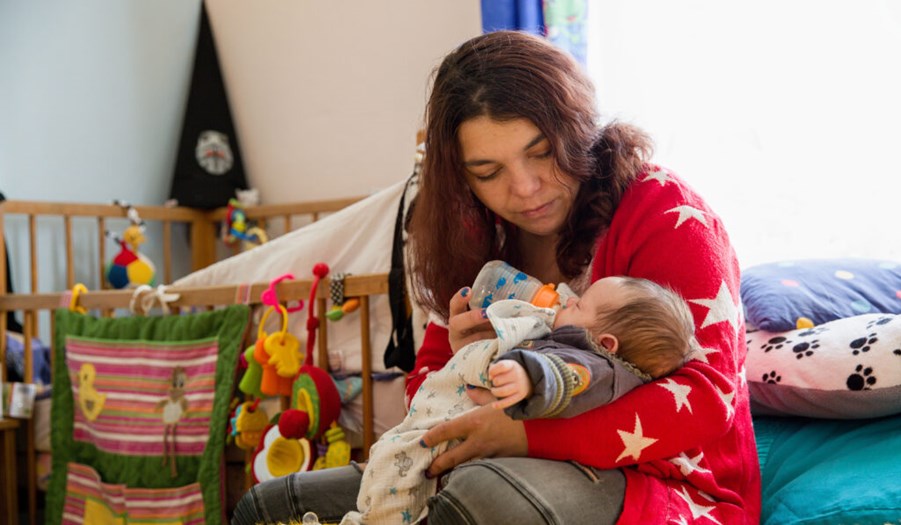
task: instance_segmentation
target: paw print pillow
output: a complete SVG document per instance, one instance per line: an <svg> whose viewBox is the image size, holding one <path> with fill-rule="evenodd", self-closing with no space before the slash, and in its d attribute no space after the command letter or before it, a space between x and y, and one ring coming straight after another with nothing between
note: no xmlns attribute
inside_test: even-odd
<svg viewBox="0 0 901 525"><path fill-rule="evenodd" d="M748 353L746 364L752 411L755 415L791 415L820 418L847 419L878 417L901 412L901 316L892 314L864 314L831 321L814 327L780 332L757 330L747 334Z"/></svg>
<svg viewBox="0 0 901 525"><path fill-rule="evenodd" d="M741 297L748 326L775 333L808 326L815 326L838 319L872 313L888 313L901 314L901 262L866 259L841 258L837 259L817 259L768 263L748 268L742 271Z"/></svg>

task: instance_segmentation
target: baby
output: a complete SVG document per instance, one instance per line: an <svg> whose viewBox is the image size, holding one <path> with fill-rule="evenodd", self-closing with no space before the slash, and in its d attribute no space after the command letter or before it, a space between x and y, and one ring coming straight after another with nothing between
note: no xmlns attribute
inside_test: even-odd
<svg viewBox="0 0 901 525"><path fill-rule="evenodd" d="M612 276L594 282L581 298L570 298L562 309L540 308L519 300L500 300L488 306L487 313L498 338L474 342L460 349L442 369L430 374L413 399L405 420L384 434L372 447L357 501L359 512L348 513L340 524L417 523L427 515L427 499L436 492L437 480L424 478L423 473L435 457L457 443L449 442L427 449L421 445L421 436L431 427L477 407L465 393L471 386L488 388L497 399L493 404L515 419L559 417L571 417L614 400L640 384L667 375L682 365L696 348L693 319L687 304L675 293L648 280Z"/></svg>

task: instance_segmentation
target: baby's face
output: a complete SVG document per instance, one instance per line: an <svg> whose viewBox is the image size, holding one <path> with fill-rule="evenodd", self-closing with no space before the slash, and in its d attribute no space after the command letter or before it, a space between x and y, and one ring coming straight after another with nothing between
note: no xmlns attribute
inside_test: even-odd
<svg viewBox="0 0 901 525"><path fill-rule="evenodd" d="M625 304L628 299L624 288L621 284L621 277L607 277L594 282L580 298L571 298L557 314L554 324L554 329L567 325L572 325L585 328L590 328L596 323L598 313L601 308L608 309L615 309Z"/></svg>

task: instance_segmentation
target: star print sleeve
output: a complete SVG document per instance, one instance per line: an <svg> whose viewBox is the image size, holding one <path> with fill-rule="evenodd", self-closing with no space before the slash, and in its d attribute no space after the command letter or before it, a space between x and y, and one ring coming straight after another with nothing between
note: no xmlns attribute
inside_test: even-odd
<svg viewBox="0 0 901 525"><path fill-rule="evenodd" d="M690 363L668 376L639 387L615 402L570 419L525 421L530 456L552 459L573 459L604 469L674 457L683 451L700 447L724 435L733 425L733 401L738 381L739 360L743 360L743 326L738 305L739 273L736 259L720 220L693 191L679 180L659 174L636 182L624 198L608 232L599 244L594 263L593 279L611 275L625 275L650 279L670 287L682 295L688 302L696 323L696 336L702 349Z"/></svg>

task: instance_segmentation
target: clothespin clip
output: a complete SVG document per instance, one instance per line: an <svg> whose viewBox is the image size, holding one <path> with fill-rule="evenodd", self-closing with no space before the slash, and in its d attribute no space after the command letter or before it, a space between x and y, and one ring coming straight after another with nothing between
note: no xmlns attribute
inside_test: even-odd
<svg viewBox="0 0 901 525"><path fill-rule="evenodd" d="M354 297L350 298L345 297L344 291L345 277L351 274L343 273L335 273L330 280L329 289L330 295L333 305L326 314L327 318L332 321L338 321L342 319L345 314L348 314L358 309L360 304L360 300Z"/></svg>
<svg viewBox="0 0 901 525"><path fill-rule="evenodd" d="M294 275L290 273L286 273L270 281L269 287L261 294L261 300L262 304L272 307L274 307L280 303L277 296L276 287L279 283L285 280L294 280ZM291 307L285 307L288 314L301 310L304 306L304 302L300 299L297 306Z"/></svg>
<svg viewBox="0 0 901 525"><path fill-rule="evenodd" d="M81 283L76 283L70 292L71 296L68 307L70 311L81 314L87 314L87 309L77 303L80 295L88 293L87 287Z"/></svg>

